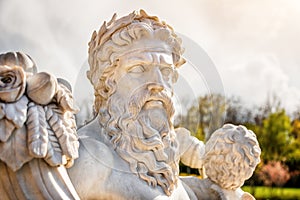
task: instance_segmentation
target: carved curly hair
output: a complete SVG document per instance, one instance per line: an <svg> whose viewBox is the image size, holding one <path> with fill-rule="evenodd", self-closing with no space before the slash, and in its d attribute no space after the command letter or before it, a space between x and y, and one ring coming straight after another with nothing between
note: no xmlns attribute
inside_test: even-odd
<svg viewBox="0 0 300 200"><path fill-rule="evenodd" d="M244 126L238 126L227 124L220 129L214 132L211 137L206 144L205 149L204 167L205 167L207 176L214 182L220 186L225 189L230 189L234 190L242 186L245 180L249 179L252 175L255 168L260 161L260 157L261 151L255 134L251 130L247 130Z"/></svg>

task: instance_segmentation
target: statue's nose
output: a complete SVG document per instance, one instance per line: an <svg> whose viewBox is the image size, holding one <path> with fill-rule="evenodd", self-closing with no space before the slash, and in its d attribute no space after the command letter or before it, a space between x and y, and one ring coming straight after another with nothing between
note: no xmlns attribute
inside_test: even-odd
<svg viewBox="0 0 300 200"><path fill-rule="evenodd" d="M151 75L152 76L150 80L152 81L148 86L148 90L152 92L161 92L164 88L164 84L165 84L161 73L158 67L155 67L152 72Z"/></svg>
<svg viewBox="0 0 300 200"><path fill-rule="evenodd" d="M164 88L163 85L161 85L156 83L152 83L148 85L148 90L152 92L153 93L157 93L161 92Z"/></svg>

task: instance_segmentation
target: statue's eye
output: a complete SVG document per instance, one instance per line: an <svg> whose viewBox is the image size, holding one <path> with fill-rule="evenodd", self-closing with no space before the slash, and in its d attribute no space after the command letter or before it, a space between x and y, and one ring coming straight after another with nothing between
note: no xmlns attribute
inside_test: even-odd
<svg viewBox="0 0 300 200"><path fill-rule="evenodd" d="M173 70L171 67L163 67L162 69L161 67L161 72L163 76L168 76L172 74Z"/></svg>
<svg viewBox="0 0 300 200"><path fill-rule="evenodd" d="M169 67L163 67L161 68L160 69L161 73L164 78L165 81L170 81L173 75L173 68Z"/></svg>
<svg viewBox="0 0 300 200"><path fill-rule="evenodd" d="M132 67L127 71L130 73L141 73L145 72L145 70L144 66L140 65L136 65Z"/></svg>

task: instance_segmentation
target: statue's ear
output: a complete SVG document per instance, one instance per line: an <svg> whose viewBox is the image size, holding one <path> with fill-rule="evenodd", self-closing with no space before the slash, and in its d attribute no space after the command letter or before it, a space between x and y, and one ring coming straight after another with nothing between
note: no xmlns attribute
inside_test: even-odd
<svg viewBox="0 0 300 200"><path fill-rule="evenodd" d="M68 88L71 93L72 91L72 87L70 83L66 80L62 78L57 78L58 83L63 85L67 87Z"/></svg>

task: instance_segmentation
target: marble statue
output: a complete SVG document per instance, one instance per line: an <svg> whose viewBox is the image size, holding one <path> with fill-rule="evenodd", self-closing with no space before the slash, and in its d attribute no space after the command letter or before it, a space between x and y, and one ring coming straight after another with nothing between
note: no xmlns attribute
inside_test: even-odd
<svg viewBox="0 0 300 200"><path fill-rule="evenodd" d="M28 55L10 52L0 55L0 188L1 199L156 199L246 199L253 196L242 191L240 187L252 174L259 160L260 150L254 133L241 126L226 125L221 129L215 132L206 145L194 137L184 128L174 128L173 121L175 109L173 99L173 87L178 77L177 69L185 63L181 41L170 26L155 16L149 16L145 11L140 10L118 19L115 14L109 22L103 24L98 32L94 32L89 43L89 56L88 60L90 67L87 76L94 88L94 107L95 118L77 131L74 116L78 110L73 102L70 85L64 79L58 79L46 72L37 73L37 67ZM179 176L179 162L194 168L206 168L208 179L193 178L183 178ZM225 155L227 160L221 160ZM229 173L224 175L223 170Z"/></svg>
<svg viewBox="0 0 300 200"><path fill-rule="evenodd" d="M192 137L183 129L176 131L173 126L174 105L171 98L173 86L178 77L177 70L185 61L182 56L183 52L181 41L174 32L172 28L156 17L150 16L141 10L140 12L134 12L120 19L116 19L116 15L107 23L103 24L98 33L94 32L89 45L89 60L90 68L87 75L94 88L95 98L94 107L97 117L90 123L79 130L81 148L79 152L80 158L76 160L74 166L69 169L69 175L80 197L84 199L96 199L100 197L104 199L158 199L162 198L179 199L195 198L194 194L179 180L179 161L181 156L185 164L198 168L202 168L202 161L204 153L204 144ZM177 139L182 137L182 142Z"/></svg>
<svg viewBox="0 0 300 200"><path fill-rule="evenodd" d="M51 74L44 72L37 73L37 67L31 58L25 54L18 52L10 52L5 54L0 54L0 199L79 199L79 198L67 174L66 168L72 166L74 161L78 156L78 150L79 146L74 115L77 111L76 105L74 106L70 89L66 81L62 79L57 79Z"/></svg>
<svg viewBox="0 0 300 200"><path fill-rule="evenodd" d="M221 199L224 200L251 200L255 199L251 194L242 191L241 188L245 181L251 177L257 165L260 161L260 157L261 151L255 134L251 130L247 130L244 126L237 126L229 124L225 124L223 127L215 131L205 145L204 166L206 170L207 178L200 180L194 177L186 177L181 179L190 186L197 196L199 200Z"/></svg>

